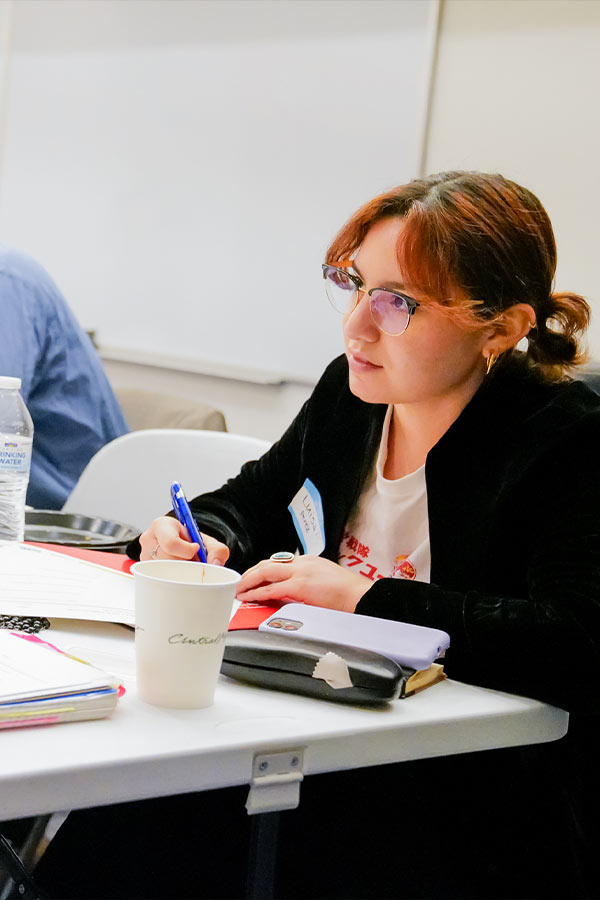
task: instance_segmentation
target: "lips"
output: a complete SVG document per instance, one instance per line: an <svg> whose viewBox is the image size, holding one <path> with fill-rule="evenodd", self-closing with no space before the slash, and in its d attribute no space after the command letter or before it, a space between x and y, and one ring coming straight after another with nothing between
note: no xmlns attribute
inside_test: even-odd
<svg viewBox="0 0 600 900"><path fill-rule="evenodd" d="M381 369L382 367L373 363L363 355L349 351L347 355L349 367L352 371L361 373L368 372L372 372Z"/></svg>

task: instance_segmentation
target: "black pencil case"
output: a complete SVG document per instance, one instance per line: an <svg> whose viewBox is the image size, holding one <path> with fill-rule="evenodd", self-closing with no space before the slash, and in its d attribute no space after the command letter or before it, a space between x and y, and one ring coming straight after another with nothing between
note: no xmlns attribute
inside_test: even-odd
<svg viewBox="0 0 600 900"><path fill-rule="evenodd" d="M221 672L230 677L267 688L299 693L322 699L363 704L387 702L405 696L407 683L415 669L402 667L392 660L375 652L327 642L295 637L291 640L283 633L267 633L255 630L230 631L226 639Z"/></svg>

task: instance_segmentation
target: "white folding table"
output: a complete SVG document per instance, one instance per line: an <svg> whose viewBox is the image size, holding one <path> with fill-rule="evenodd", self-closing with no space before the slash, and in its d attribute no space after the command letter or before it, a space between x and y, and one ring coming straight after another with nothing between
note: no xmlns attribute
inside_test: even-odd
<svg viewBox="0 0 600 900"><path fill-rule="evenodd" d="M136 698L133 631L117 625L54 620L52 629L39 636L119 676L127 689L112 716L103 720L10 730L1 733L0 820L236 785L249 784L249 811L266 814L296 805L302 778L313 774L416 759L552 741L565 735L569 717L564 711L533 700L446 680L416 695L379 708L355 707L257 688L220 676L214 706L203 710L175 710L152 707ZM269 896L270 885L255 887L255 896ZM257 815L257 823L269 816ZM271 871L269 862L261 870Z"/></svg>

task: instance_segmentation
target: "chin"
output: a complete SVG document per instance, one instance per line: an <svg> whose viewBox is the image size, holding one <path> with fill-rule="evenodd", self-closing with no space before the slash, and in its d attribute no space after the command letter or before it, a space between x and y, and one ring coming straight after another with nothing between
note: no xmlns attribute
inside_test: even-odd
<svg viewBox="0 0 600 900"><path fill-rule="evenodd" d="M381 388L377 389L375 385L369 384L359 377L357 377L352 373L349 374L349 386L351 393L356 396L364 402L375 404L387 403L392 402L387 392L381 390Z"/></svg>

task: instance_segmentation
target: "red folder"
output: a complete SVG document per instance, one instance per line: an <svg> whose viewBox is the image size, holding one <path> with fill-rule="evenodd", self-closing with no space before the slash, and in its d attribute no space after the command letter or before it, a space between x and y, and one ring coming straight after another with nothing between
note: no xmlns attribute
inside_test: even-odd
<svg viewBox="0 0 600 900"><path fill-rule="evenodd" d="M279 609L282 604L278 602L274 604L249 603L242 603L230 621L229 628L230 631L252 629L258 629L260 624Z"/></svg>

